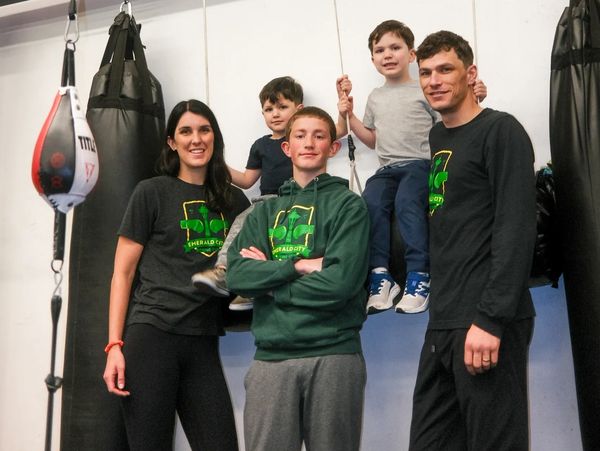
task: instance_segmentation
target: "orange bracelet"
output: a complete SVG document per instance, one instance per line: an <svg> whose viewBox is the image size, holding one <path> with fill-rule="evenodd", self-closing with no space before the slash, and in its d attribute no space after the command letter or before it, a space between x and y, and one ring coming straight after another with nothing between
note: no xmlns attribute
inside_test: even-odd
<svg viewBox="0 0 600 451"><path fill-rule="evenodd" d="M124 345L124 342L121 340L116 340L118 341L110 342L106 345L106 346L104 350L105 353L108 353L113 346L117 345L121 347L125 346Z"/></svg>

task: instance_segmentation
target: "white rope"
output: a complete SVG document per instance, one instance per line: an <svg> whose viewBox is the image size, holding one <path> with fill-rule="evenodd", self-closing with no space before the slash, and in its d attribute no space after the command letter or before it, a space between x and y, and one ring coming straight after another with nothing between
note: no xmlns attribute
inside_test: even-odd
<svg viewBox="0 0 600 451"><path fill-rule="evenodd" d="M345 74L343 61L340 29L339 24L339 17L336 0L333 0L336 24L336 30L341 74ZM350 190L354 191L355 181L360 194L362 194L362 188L356 169L355 161L351 157L350 162L350 169L349 186ZM354 151L349 149L353 144L350 133L351 133L349 117L349 113L347 113L345 118L348 136L348 140L349 153Z"/></svg>
<svg viewBox="0 0 600 451"><path fill-rule="evenodd" d="M350 161L351 175L349 185L350 190L354 191L354 183L355 181L360 195L363 191L361 183L356 170L356 165L355 161Z"/></svg>
<svg viewBox="0 0 600 451"><path fill-rule="evenodd" d="M473 28L473 44L474 60L474 64L477 65L478 61L477 35L477 23L476 4L476 0L472 0L472 6Z"/></svg>
<svg viewBox="0 0 600 451"><path fill-rule="evenodd" d="M472 8L473 30L473 47L472 45L473 53L473 64L477 67L478 61L477 34L477 19L476 4L476 0L472 0ZM477 104L481 103L480 102L479 97L475 97Z"/></svg>
<svg viewBox="0 0 600 451"><path fill-rule="evenodd" d="M345 74L342 55L342 49L340 33L338 14L337 4L336 0L333 0L335 14L336 24L337 39L338 45L338 50L340 62L341 74Z"/></svg>
<svg viewBox="0 0 600 451"><path fill-rule="evenodd" d="M209 70L208 61L209 63L208 56L208 42L207 19L207 15L206 0L203 0L203 6L204 28L204 56L205 62L204 60L205 66L205 100L207 105L210 106L209 89Z"/></svg>

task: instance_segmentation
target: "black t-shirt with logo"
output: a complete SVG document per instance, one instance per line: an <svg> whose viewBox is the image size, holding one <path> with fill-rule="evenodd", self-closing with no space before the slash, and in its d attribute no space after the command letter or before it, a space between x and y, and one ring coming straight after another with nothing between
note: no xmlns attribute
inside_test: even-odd
<svg viewBox="0 0 600 451"><path fill-rule="evenodd" d="M140 182L131 197L118 234L143 245L144 249L137 270L137 281L127 322L129 324L139 323L150 324L167 332L191 335L215 335L223 333L220 318L220 303L197 292L191 283L191 275L212 266L235 217L250 204L242 191L234 187L234 204L229 212L217 212L209 210L206 203L206 192L204 186L187 183L175 177L160 176Z"/></svg>

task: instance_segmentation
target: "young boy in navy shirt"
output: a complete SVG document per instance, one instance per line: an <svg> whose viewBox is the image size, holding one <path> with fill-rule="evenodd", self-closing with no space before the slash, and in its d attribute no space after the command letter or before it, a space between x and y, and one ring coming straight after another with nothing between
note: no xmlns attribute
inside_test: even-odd
<svg viewBox="0 0 600 451"><path fill-rule="evenodd" d="M286 76L273 79L262 88L259 98L265 123L272 133L264 136L255 141L251 148L246 167L244 172L228 167L233 183L240 188L247 189L253 186L260 177L261 196L252 200L253 204L236 218L221 250L214 268L193 275L192 280L197 288L215 295L225 297L230 295L225 279L227 266L227 251L231 243L240 231L247 216L257 203L269 197L276 196L279 188L283 183L292 177L292 162L284 153L281 146L285 138L285 131L289 120L294 113L303 107L303 88L291 77ZM237 296L230 305L230 309L239 311L252 309L252 300Z"/></svg>

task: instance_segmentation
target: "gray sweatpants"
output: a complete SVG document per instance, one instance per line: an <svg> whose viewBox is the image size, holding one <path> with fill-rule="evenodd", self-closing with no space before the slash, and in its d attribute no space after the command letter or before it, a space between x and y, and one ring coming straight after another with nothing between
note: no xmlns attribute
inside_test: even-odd
<svg viewBox="0 0 600 451"><path fill-rule="evenodd" d="M366 369L363 354L342 354L326 356L275 361L254 361L245 378L246 398L244 413L244 430L246 451L272 451L276 450L299 451L304 441L307 451L356 451L360 448Z"/></svg>

